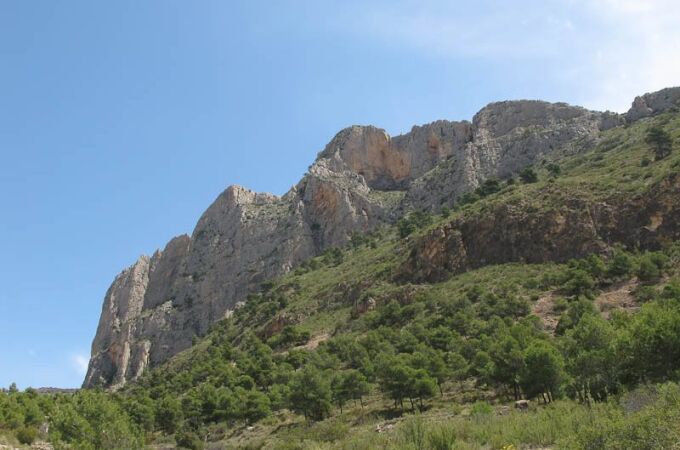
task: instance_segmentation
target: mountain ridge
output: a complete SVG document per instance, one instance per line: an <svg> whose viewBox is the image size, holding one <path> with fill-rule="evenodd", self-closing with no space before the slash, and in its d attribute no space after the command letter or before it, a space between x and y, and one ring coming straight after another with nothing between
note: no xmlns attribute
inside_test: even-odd
<svg viewBox="0 0 680 450"><path fill-rule="evenodd" d="M229 186L213 203L200 218L192 234L174 237L163 250L141 258L117 276L106 294L84 387L101 385L116 389L137 378L149 367L157 366L190 345L194 337L204 335L212 324L229 315L234 308L265 281L283 274L326 249L346 243L353 233L366 233L383 224L393 223L406 212L419 209L434 211L453 204L461 195L477 188L485 179L514 177L522 168L560 154L575 154L595 142L601 131L648 117L678 106L680 88L670 88L636 98L627 114L603 113L565 104L536 101L511 101L491 103L477 113L471 121L453 122L442 120L414 127L407 133L391 138L384 130L371 126L353 126L341 130L318 155L314 163L300 181L283 196L254 192L240 186Z"/></svg>

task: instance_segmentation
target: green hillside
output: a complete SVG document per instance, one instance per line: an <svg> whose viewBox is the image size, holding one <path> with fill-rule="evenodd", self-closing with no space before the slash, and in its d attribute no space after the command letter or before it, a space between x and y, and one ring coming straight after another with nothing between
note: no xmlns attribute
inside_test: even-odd
<svg viewBox="0 0 680 450"><path fill-rule="evenodd" d="M680 333L680 242L675 241L678 231L680 152L680 114L670 113L606 131L590 151L543 162L508 180L488 180L457 203L443 204L440 214L413 212L394 225L367 235L355 235L346 248L330 249L281 278L269 282L192 347L118 392L84 391L72 395L8 392L0 394L0 442L28 441L44 421L51 423L46 438L58 448L91 449L173 448L352 449L517 449L521 448L612 449L666 449L680 442ZM656 159L650 130L663 129L675 144L672 153ZM460 263L450 245L458 232L467 246ZM515 409L515 400L530 399L528 412ZM507 252L508 242L515 242L518 248Z"/></svg>

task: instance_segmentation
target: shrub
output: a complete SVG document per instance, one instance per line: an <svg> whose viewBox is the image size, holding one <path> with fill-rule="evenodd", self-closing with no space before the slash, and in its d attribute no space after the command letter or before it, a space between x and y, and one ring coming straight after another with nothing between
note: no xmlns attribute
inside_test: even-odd
<svg viewBox="0 0 680 450"><path fill-rule="evenodd" d="M428 441L429 447L433 450L449 450L455 448L456 442L456 432L450 427L440 425L430 430L428 434Z"/></svg>
<svg viewBox="0 0 680 450"><path fill-rule="evenodd" d="M491 178L484 181L475 191L478 196L482 198L493 194L501 190L500 182L497 179Z"/></svg>
<svg viewBox="0 0 680 450"><path fill-rule="evenodd" d="M674 279L665 286L662 292L662 297L666 299L671 299L680 300L680 279Z"/></svg>
<svg viewBox="0 0 680 450"><path fill-rule="evenodd" d="M527 184L536 183L538 180L538 176L534 169L530 166L528 166L521 171L519 176L523 183Z"/></svg>
<svg viewBox="0 0 680 450"><path fill-rule="evenodd" d="M655 299L658 295L656 289L652 286L641 286L635 290L634 295L637 301L641 303L644 303Z"/></svg>
<svg viewBox="0 0 680 450"><path fill-rule="evenodd" d="M203 450L205 446L201 440L196 433L186 430L177 433L176 437L175 437L177 445L181 448L192 450Z"/></svg>
<svg viewBox="0 0 680 450"><path fill-rule="evenodd" d="M677 385L667 385L661 387L659 400L631 414L623 414L620 410L616 410L592 416L592 421L568 438L563 447L570 449L601 449L605 450L626 449L651 450L677 448L677 444L680 440L680 428L677 424L680 419L680 392Z"/></svg>
<svg viewBox="0 0 680 450"><path fill-rule="evenodd" d="M592 291L595 286L595 282L591 276L585 271L578 269L573 269L568 273L569 278L563 287L567 294L576 296L579 295L591 295Z"/></svg>
<svg viewBox="0 0 680 450"><path fill-rule="evenodd" d="M634 265L633 260L630 255L618 249L610 262L608 269L608 274L613 277L622 277L629 276L633 269Z"/></svg>
<svg viewBox="0 0 680 450"><path fill-rule="evenodd" d="M400 238L404 238L416 231L416 228L414 224L410 222L407 218L401 218L397 223L397 227Z"/></svg>
<svg viewBox="0 0 680 450"><path fill-rule="evenodd" d="M546 168L551 176L555 177L561 174L561 170L560 166L554 163L551 163L546 166Z"/></svg>
<svg viewBox="0 0 680 450"><path fill-rule="evenodd" d="M31 445L36 440L38 435L38 431L36 428L23 426L17 429L16 434L17 440L22 444L27 445Z"/></svg>
<svg viewBox="0 0 680 450"><path fill-rule="evenodd" d="M400 440L407 448L422 449L426 449L427 435L427 431L424 419L419 415L418 415L404 422L400 429Z"/></svg>
<svg viewBox="0 0 680 450"><path fill-rule="evenodd" d="M640 261L637 271L637 276L640 281L645 282L657 281L660 277L660 271L658 267L647 257L643 257Z"/></svg>
<svg viewBox="0 0 680 450"><path fill-rule="evenodd" d="M432 223L432 217L429 213L422 211L414 211L407 216L400 219L397 223L398 232L400 237L404 238L419 229L424 228Z"/></svg>
<svg viewBox="0 0 680 450"><path fill-rule="evenodd" d="M470 415L474 417L483 417L490 416L493 412L493 407L488 403L484 401L478 401L473 404L471 408Z"/></svg>
<svg viewBox="0 0 680 450"><path fill-rule="evenodd" d="M473 192L467 192L460 197L458 201L459 204L462 205L470 204L474 203L480 199L479 195L477 193Z"/></svg>
<svg viewBox="0 0 680 450"><path fill-rule="evenodd" d="M347 437L350 432L350 427L348 424L332 420L327 420L318 423L313 426L307 434L318 442L332 442L339 441Z"/></svg>
<svg viewBox="0 0 680 450"><path fill-rule="evenodd" d="M568 307L568 303L566 299L562 298L558 298L554 300L553 304L553 308L552 308L554 312L561 312L565 311Z"/></svg>

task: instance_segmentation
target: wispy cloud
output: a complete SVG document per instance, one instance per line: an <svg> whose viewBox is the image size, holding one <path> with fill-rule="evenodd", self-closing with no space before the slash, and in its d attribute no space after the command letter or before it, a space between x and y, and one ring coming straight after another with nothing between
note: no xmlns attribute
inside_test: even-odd
<svg viewBox="0 0 680 450"><path fill-rule="evenodd" d="M586 63L591 65L591 70L585 73L592 76L594 90L590 106L602 108L608 106L616 110L622 110L629 106L629 100L634 95L656 90L664 87L680 85L680 2L668 0L582 0L582 5L591 15L600 19L601 26L607 37L589 57Z"/></svg>
<svg viewBox="0 0 680 450"><path fill-rule="evenodd" d="M89 360L89 356L82 354L74 354L70 356L70 361L72 366L81 376L85 376L87 372Z"/></svg>
<svg viewBox="0 0 680 450"><path fill-rule="evenodd" d="M473 4L440 0L401 1L380 1L345 9L344 14L337 19L344 31L358 34L363 38L400 51L412 51L438 58L456 59L476 58L520 69L533 68L535 78L548 78L572 93L571 99L592 108L625 111L635 95L669 86L680 85L680 3L675 0L563 0L502 2L482 0Z"/></svg>
<svg viewBox="0 0 680 450"><path fill-rule="evenodd" d="M522 8L513 3L482 1L468 5L442 0L421 0L417 1L378 2L362 4L360 8L347 10L341 19L344 27L368 37L399 48L409 48L437 56L472 57L518 59L529 57L554 55L559 52L551 42L571 39L567 36L575 29L571 20L552 13L544 7L532 8Z"/></svg>

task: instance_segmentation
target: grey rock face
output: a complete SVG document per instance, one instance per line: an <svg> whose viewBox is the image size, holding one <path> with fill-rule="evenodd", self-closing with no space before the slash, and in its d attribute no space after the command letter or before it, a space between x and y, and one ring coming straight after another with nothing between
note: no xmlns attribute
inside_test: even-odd
<svg viewBox="0 0 680 450"><path fill-rule="evenodd" d="M635 98L630 109L626 114L626 120L631 122L667 111L673 108L680 108L680 87L674 87L665 89L652 93L648 93Z"/></svg>
<svg viewBox="0 0 680 450"><path fill-rule="evenodd" d="M328 169L337 172L349 171L363 176L368 187L379 190L391 190L406 189L412 180L422 175L450 156L459 148L463 147L471 138L471 126L469 122L452 122L441 120L427 125L414 127L409 133L392 138L383 130L372 126L355 126L345 129L338 133L318 157L329 160Z"/></svg>
<svg viewBox="0 0 680 450"><path fill-rule="evenodd" d="M132 266L117 276L106 294L84 387L101 385L116 389L140 376L146 369L160 364L191 345L193 337L204 335L212 324L227 316L266 280L285 274L298 264L330 247L345 244L352 233L369 231L382 224L394 222L400 214L414 208L435 210L476 186L487 177L511 177L527 165L560 154L578 152L592 143L600 130L616 126L623 119L616 114L594 112L573 106L534 101L496 102L484 108L469 122L439 121L413 128L409 133L392 138L383 130L370 126L353 126L339 132L319 155L304 178L283 197L257 193L235 185L224 191L200 218L191 236L178 236L151 257L143 256ZM649 94L636 101L655 113L677 101L676 90L666 93Z"/></svg>
<svg viewBox="0 0 680 450"><path fill-rule="evenodd" d="M97 332L93 344L93 348L102 351L93 351L84 385L92 386L95 380L102 378L106 380L106 384L114 387L122 385L127 381L128 369L135 370L134 364L130 364L131 346L137 343L135 329L136 319L141 313L148 282L150 259L143 255L135 264L118 275L106 294Z"/></svg>
<svg viewBox="0 0 680 450"><path fill-rule="evenodd" d="M456 147L448 160L413 182L408 191L404 209L420 208L436 211L443 205L450 205L462 194L478 187L480 183L489 178L505 179L516 174L525 167L536 163L548 157L575 153L593 144L599 132L618 123L618 116L611 113L600 113L561 103L550 103L538 101L510 101L489 104L474 116L471 131L471 138L464 146Z"/></svg>

